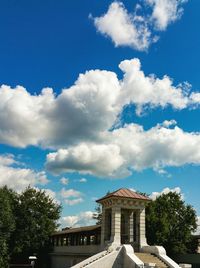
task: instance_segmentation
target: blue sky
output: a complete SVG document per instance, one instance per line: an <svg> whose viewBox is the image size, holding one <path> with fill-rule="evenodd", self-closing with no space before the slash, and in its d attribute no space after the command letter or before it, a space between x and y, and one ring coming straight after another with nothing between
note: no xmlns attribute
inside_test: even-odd
<svg viewBox="0 0 200 268"><path fill-rule="evenodd" d="M148 193L174 190L182 193L186 202L192 204L200 216L199 190L200 152L199 118L200 114L200 84L198 64L200 60L199 7L199 0L187 1L176 0L164 1L151 0L139 1L128 0L119 2L90 0L80 1L49 0L39 1L0 1L1 14L0 21L0 177L0 186L5 184L21 192L28 184L45 190L63 204L62 224L69 225L92 223L91 214L95 206L94 200L107 192L123 187L131 188Z"/></svg>

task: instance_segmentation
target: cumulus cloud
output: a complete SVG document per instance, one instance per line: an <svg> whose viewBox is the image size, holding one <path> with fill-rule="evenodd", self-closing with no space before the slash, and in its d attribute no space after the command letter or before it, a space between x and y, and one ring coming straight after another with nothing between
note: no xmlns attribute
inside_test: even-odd
<svg viewBox="0 0 200 268"><path fill-rule="evenodd" d="M85 173L90 174L101 176L108 176L110 175L123 164L123 159L120 155L120 150L118 146L113 144L107 144L109 145L101 144L82 144L66 149L61 149L56 152L47 154L46 168L51 172L55 174L70 172L75 170L81 173Z"/></svg>
<svg viewBox="0 0 200 268"><path fill-rule="evenodd" d="M66 204L70 206L72 206L83 202L85 200L82 198L83 194L82 193L76 190L72 189L68 189L62 188L60 192L60 195L63 199L65 203Z"/></svg>
<svg viewBox="0 0 200 268"><path fill-rule="evenodd" d="M69 181L69 179L64 177L63 176L60 180L61 184L66 185L68 185Z"/></svg>
<svg viewBox="0 0 200 268"><path fill-rule="evenodd" d="M60 150L54 153L50 153L47 157L47 161L46 166L50 171L58 174L64 172L78 171L81 173L86 173L104 177L108 176L113 177L117 176L122 177L127 176L132 171L140 171L148 168L152 168L156 171L163 171L163 168L171 166L177 167L187 164L200 164L200 133L188 133L176 126L172 128L168 128L158 124L158 125L146 131L144 130L142 126L135 124L130 124L122 128L116 129L106 134L102 151L102 145L87 144L74 146L64 150L65 151ZM115 148L114 151L110 152L110 148Z"/></svg>
<svg viewBox="0 0 200 268"><path fill-rule="evenodd" d="M83 198L75 198L73 199L65 199L65 204L66 204L70 206L76 205L83 202L84 201Z"/></svg>
<svg viewBox="0 0 200 268"><path fill-rule="evenodd" d="M87 179L85 178L81 178L79 181L79 182L84 183L88 182L87 181Z"/></svg>
<svg viewBox="0 0 200 268"><path fill-rule="evenodd" d="M180 187L176 187L172 189L171 189L167 187L165 188L160 192L152 192L152 194L150 196L151 199L154 200L160 196L164 194L168 194L170 192L174 192L178 194L181 194L182 200L184 196L183 197L183 193L181 193L181 189Z"/></svg>
<svg viewBox="0 0 200 268"><path fill-rule="evenodd" d="M133 188L129 188L131 191L136 192L138 192Z"/></svg>
<svg viewBox="0 0 200 268"><path fill-rule="evenodd" d="M36 96L29 94L25 88L18 86L13 89L8 86L2 85L0 88L0 142L6 144L13 146L24 147L28 145L28 144L37 145L40 141L44 139L47 134L49 127L49 123L45 115L51 108L54 100L53 94L51 89L43 89L40 95Z"/></svg>
<svg viewBox="0 0 200 268"><path fill-rule="evenodd" d="M166 30L167 26L173 22L174 22L179 19L182 16L183 12L183 6L182 8L183 3L187 2L187 0L146 0L146 1L153 9L152 13L151 18L153 21L157 30L162 30L160 31Z"/></svg>
<svg viewBox="0 0 200 268"><path fill-rule="evenodd" d="M48 183L48 180L45 172L44 171L40 172L35 172L34 170L26 168L23 168L19 166L21 164L17 161L16 161L14 156L12 155L0 155L0 186L2 186L6 185L11 188L19 192L25 189L27 186L44 185Z"/></svg>
<svg viewBox="0 0 200 268"><path fill-rule="evenodd" d="M109 7L107 13L99 17L94 18L94 23L98 31L103 34L111 38L115 45L116 46L129 46L138 50L146 50L152 41L150 37L151 37L151 33L148 28L145 19L140 16L129 14L121 2L113 2Z"/></svg>
<svg viewBox="0 0 200 268"><path fill-rule="evenodd" d="M166 120L161 124L165 127L168 128L177 124L178 123L174 120Z"/></svg>
<svg viewBox="0 0 200 268"><path fill-rule="evenodd" d="M69 189L67 190L64 188L62 188L61 193L60 191L61 197L65 198L74 197L80 197L82 195L81 192L77 191L73 189Z"/></svg>
<svg viewBox="0 0 200 268"><path fill-rule="evenodd" d="M65 227L75 227L86 226L93 225L95 224L95 220L93 218L93 212L91 211L87 211L83 212L78 213L80 214L75 215L62 217L61 222L62 226Z"/></svg>
<svg viewBox="0 0 200 268"><path fill-rule="evenodd" d="M137 114L141 114L144 109L150 108L160 107L164 108L170 105L175 109L183 109L189 107L197 108L200 102L199 92L188 92L189 85L184 83L177 86L173 85L173 80L166 75L162 78L157 78L156 75L145 75L141 68L140 59L124 60L119 65L120 69L124 72L124 76L122 80L118 79L116 73L103 70L92 70L80 75L74 85L67 89L63 89L62 93L55 97L52 89L47 88L42 90L41 94L37 95L32 95L23 87L10 88L9 86L0 86L0 143L23 148L30 145L52 148L61 148L88 142L101 143L104 139L105 133L115 125L118 119L119 114L123 112L123 107L130 104L136 105ZM118 153L116 147L110 146L107 151L113 151L117 155ZM101 149L105 150L102 145Z"/></svg>
<svg viewBox="0 0 200 268"><path fill-rule="evenodd" d="M135 170L142 170L146 168L152 168L157 170L164 167L169 166L179 166L190 163L195 164L200 164L200 156L199 152L200 146L200 137L199 133L189 133L185 132L176 126L171 129L158 125L146 131L140 126L135 124L132 124L120 129L118 129L113 131L111 140L115 140L115 142L120 148L120 152L123 157L125 165L129 166ZM125 142L128 140L130 142Z"/></svg>
<svg viewBox="0 0 200 268"><path fill-rule="evenodd" d="M180 18L183 13L183 3L188 2L185 0L147 0L143 2L147 5L140 6L142 5L137 4L135 8L134 12L130 13L127 11L122 2L116 1L110 4L107 12L99 17L94 17L94 24L98 32L106 36L110 37L116 46L128 46L135 49L140 51L147 50L150 45L158 40L158 36L153 33L157 31L162 31L166 30L167 26L173 22ZM142 11L140 16L138 15L138 11Z"/></svg>
<svg viewBox="0 0 200 268"><path fill-rule="evenodd" d="M197 229L195 233L195 235L200 235L200 216L198 216L197 219Z"/></svg>
<svg viewBox="0 0 200 268"><path fill-rule="evenodd" d="M158 78L154 75L145 76L144 72L141 69L141 64L139 59L134 59L130 60L125 60L120 63L119 68L124 72L124 76L121 82L121 93L119 99L120 105L131 103L135 104L137 107L137 113L140 114L143 110L146 105L153 108L159 106L164 108L168 105L170 105L174 108L180 110L185 108L188 106L193 104L189 94L189 89L190 85L187 83L179 84L178 86L174 86L171 78L166 75L162 78Z"/></svg>
<svg viewBox="0 0 200 268"><path fill-rule="evenodd" d="M8 86L0 86L0 142L6 144L18 147L25 147L28 145L51 147L76 143L82 139L97 139L100 132L104 131L111 127L121 109L115 105L120 89L119 82L115 73L106 71L92 70L80 75L78 79L72 87L68 89L64 89L61 94L56 97L51 89L43 89L40 95L31 95L24 87L17 87L13 89Z"/></svg>
<svg viewBox="0 0 200 268"><path fill-rule="evenodd" d="M191 92L190 84L186 83L175 86L172 79L166 75L162 78L158 78L154 75L145 75L141 68L139 59L123 60L118 67L125 73L120 81L115 73L107 71L94 70L81 74L73 86L64 90L56 97L51 89L45 89L38 95L32 95L20 86L14 89L4 85L0 89L0 142L20 147L30 145L50 147L58 150L47 154L46 166L48 170L55 174L77 171L84 174L89 174L104 177L124 177L134 170L141 170L147 168L152 168L161 173L166 172L162 169L167 166L180 166L186 164L200 164L199 156L200 138L199 133L187 133L180 129L176 124L175 120L167 120L148 130L144 130L141 126L136 124L114 127L123 109L127 105L135 105L137 114L141 114L145 110L160 107L164 108L170 105L175 109L195 108L199 107L200 97L200 92ZM3 157L1 167L2 172L8 176L1 176L5 179L17 171L22 184L45 183L47 179L44 172L37 173L29 169L14 167L16 160ZM67 185L67 180L61 179L61 183Z"/></svg>
<svg viewBox="0 0 200 268"><path fill-rule="evenodd" d="M120 107L116 106L116 99L118 96L120 90L119 81L115 73L107 71L92 70L80 75L78 79L71 88L63 90L62 94L57 97L56 101L55 108L49 116L50 123L52 124L51 131L53 143L59 144L61 143L68 144L74 143L82 139L87 140L87 138L96 140L100 132L104 131L111 127L116 118L117 115L120 111ZM50 139L50 144L51 143L51 136Z"/></svg>

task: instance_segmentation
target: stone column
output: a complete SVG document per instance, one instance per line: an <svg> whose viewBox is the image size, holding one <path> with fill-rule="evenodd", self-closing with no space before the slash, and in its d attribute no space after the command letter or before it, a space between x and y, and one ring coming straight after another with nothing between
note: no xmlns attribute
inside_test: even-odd
<svg viewBox="0 0 200 268"><path fill-rule="evenodd" d="M101 246L104 247L105 243L105 209L106 208L102 207L102 216L101 231Z"/></svg>
<svg viewBox="0 0 200 268"><path fill-rule="evenodd" d="M59 246L59 236L57 236L56 239L56 246Z"/></svg>
<svg viewBox="0 0 200 268"><path fill-rule="evenodd" d="M121 245L121 208L116 206L112 208L112 217L111 234L111 240L112 244L116 245L117 246Z"/></svg>
<svg viewBox="0 0 200 268"><path fill-rule="evenodd" d="M147 245L145 230L145 208L144 208L140 210L139 219L139 238L140 248L142 248L142 247Z"/></svg>
<svg viewBox="0 0 200 268"><path fill-rule="evenodd" d="M132 210L129 215L129 242L132 243L133 243L133 221L134 223L133 218L133 214L134 214Z"/></svg>
<svg viewBox="0 0 200 268"><path fill-rule="evenodd" d="M64 238L62 235L60 238L60 246L63 246Z"/></svg>

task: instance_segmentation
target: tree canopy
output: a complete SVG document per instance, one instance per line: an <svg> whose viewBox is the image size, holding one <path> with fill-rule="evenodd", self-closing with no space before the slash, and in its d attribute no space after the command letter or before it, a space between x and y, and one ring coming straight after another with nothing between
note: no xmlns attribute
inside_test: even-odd
<svg viewBox="0 0 200 268"><path fill-rule="evenodd" d="M102 209L100 204L97 204L95 208L95 212L93 214L93 219L96 220L96 225L100 225L102 222Z"/></svg>
<svg viewBox="0 0 200 268"><path fill-rule="evenodd" d="M93 219L96 220L96 225L101 225L102 221L102 206L98 203L95 208L95 212L93 214ZM110 193L110 191L107 191L106 195L109 195Z"/></svg>
<svg viewBox="0 0 200 268"><path fill-rule="evenodd" d="M177 253L182 253L191 252L192 248L192 232L194 232L197 227L196 220L196 213L192 206L186 204L182 199L180 194L173 192L169 192L168 194L164 194L158 197L156 200L149 203L146 209L146 230L147 240L150 245L163 245L167 252L171 257Z"/></svg>
<svg viewBox="0 0 200 268"><path fill-rule="evenodd" d="M4 250L0 252L0 262L2 258L6 264L10 256L14 263L17 259L24 259L33 254L37 254L40 260L46 257L47 253L50 248L49 236L55 231L58 225L57 222L60 216L61 206L55 202L43 191L29 187L19 195L6 187L0 189L0 229L2 241L0 241L0 247ZM42 262L39 267L43 267ZM0 267L8 267L6 265Z"/></svg>
<svg viewBox="0 0 200 268"><path fill-rule="evenodd" d="M14 231L15 227L15 217L12 210L12 203L14 203L10 201L10 197L13 193L6 188L8 187L2 187L4 188L0 188L0 267L4 267L7 268L8 266L9 257L8 250L8 242L13 231ZM14 194L13 196L13 202L14 200Z"/></svg>

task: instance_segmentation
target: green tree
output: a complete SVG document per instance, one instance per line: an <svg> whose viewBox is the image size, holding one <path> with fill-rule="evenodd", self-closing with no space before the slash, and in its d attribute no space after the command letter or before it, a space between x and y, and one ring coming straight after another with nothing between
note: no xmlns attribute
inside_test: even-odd
<svg viewBox="0 0 200 268"><path fill-rule="evenodd" d="M101 225L102 221L102 206L98 203L95 208L95 212L93 214L93 219L96 220L96 225ZM107 191L106 195L109 195L110 193L110 191Z"/></svg>
<svg viewBox="0 0 200 268"><path fill-rule="evenodd" d="M180 194L172 192L159 196L156 200L149 203L146 209L146 230L147 240L150 245L163 245L167 252L171 257L177 253L185 253L191 251L190 246L192 242L192 232L194 232L197 226L196 221L196 213L192 206L186 204L182 199Z"/></svg>
<svg viewBox="0 0 200 268"><path fill-rule="evenodd" d="M57 222L60 216L61 206L57 204L43 191L28 187L25 191L20 194L18 194L4 186L3 188L0 188L0 267L5 268L9 267L10 258L12 262L27 261L29 255L37 254L39 262L38 267L42 268L44 267L48 267L47 257L48 253L51 249L51 244L49 240L50 235L55 231L58 225Z"/></svg>
<svg viewBox="0 0 200 268"><path fill-rule="evenodd" d="M0 188L0 267L4 267L5 268L9 267L9 243L12 232L14 232L15 228L15 218L13 214L13 207L16 195L10 190L6 187L2 187L4 188Z"/></svg>
<svg viewBox="0 0 200 268"><path fill-rule="evenodd" d="M95 208L95 212L93 214L93 219L96 220L96 225L101 225L102 221L102 209L100 204L97 204Z"/></svg>
<svg viewBox="0 0 200 268"><path fill-rule="evenodd" d="M19 202L18 207L16 211L17 215L16 220L16 229L14 233L12 238L14 242L13 251L13 259L21 256L26 259L29 255L36 254L41 262L39 267L45 267L44 264L46 261L47 253L49 252L51 245L49 240L49 236L55 231L58 226L57 221L59 219L61 208L61 206L57 204L43 191L29 187L19 196Z"/></svg>

